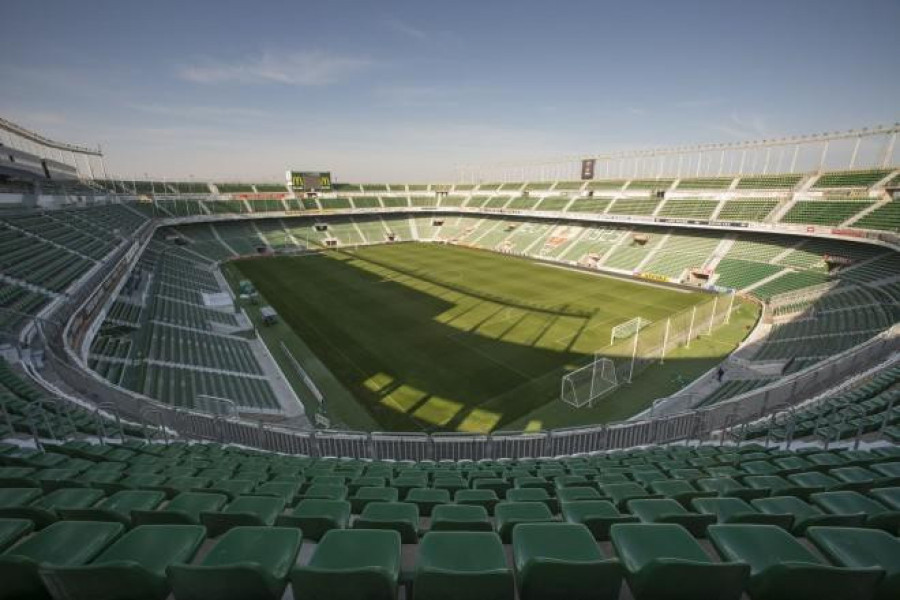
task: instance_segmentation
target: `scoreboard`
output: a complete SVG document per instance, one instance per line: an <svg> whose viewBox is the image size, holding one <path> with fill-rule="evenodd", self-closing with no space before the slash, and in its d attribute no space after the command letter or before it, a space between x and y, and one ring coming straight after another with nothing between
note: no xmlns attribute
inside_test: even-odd
<svg viewBox="0 0 900 600"><path fill-rule="evenodd" d="M330 172L313 172L287 171L287 179L294 191L311 192L328 192L332 191L332 181Z"/></svg>

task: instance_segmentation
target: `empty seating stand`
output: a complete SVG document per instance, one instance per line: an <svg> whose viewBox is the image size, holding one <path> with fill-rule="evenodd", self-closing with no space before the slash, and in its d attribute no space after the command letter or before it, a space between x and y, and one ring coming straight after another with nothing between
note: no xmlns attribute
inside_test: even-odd
<svg viewBox="0 0 900 600"><path fill-rule="evenodd" d="M630 449L570 457L506 460L411 462L324 458L274 454L211 443L130 443L101 446L81 440L37 451L0 447L0 597L119 599L124 589L138 599L245 598L399 598L452 598L691 598L839 598L882 599L896 596L900 450L882 442L855 451L842 446L805 446L797 451L751 443ZM873 393L894 381L887 379L867 388Z"/></svg>

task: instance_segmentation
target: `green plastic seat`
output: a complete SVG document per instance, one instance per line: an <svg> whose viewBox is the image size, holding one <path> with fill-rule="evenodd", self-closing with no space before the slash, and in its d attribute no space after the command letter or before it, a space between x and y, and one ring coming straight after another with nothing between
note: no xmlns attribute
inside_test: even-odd
<svg viewBox="0 0 900 600"><path fill-rule="evenodd" d="M671 478L693 481L706 477L706 474L701 470L697 468L673 468L668 471Z"/></svg>
<svg viewBox="0 0 900 600"><path fill-rule="evenodd" d="M163 524L182 524L197 525L201 523L200 518L201 513L220 509L227 502L227 497L223 494L218 494L202 492L183 492L170 501L166 506L157 510L132 510L132 518L134 525Z"/></svg>
<svg viewBox="0 0 900 600"><path fill-rule="evenodd" d="M554 482L542 477L527 475L516 477L513 479L514 487L519 489L538 488L543 489L549 493L553 492L555 488Z"/></svg>
<svg viewBox="0 0 900 600"><path fill-rule="evenodd" d="M871 470L876 472L882 476L888 478L900 478L900 461L896 461L892 462L889 462L873 464L870 467Z"/></svg>
<svg viewBox="0 0 900 600"><path fill-rule="evenodd" d="M791 474L786 477L787 480L796 485L814 492L824 491L834 489L842 489L846 486L851 486L856 484L848 484L840 481L835 478L818 471L810 471Z"/></svg>
<svg viewBox="0 0 900 600"><path fill-rule="evenodd" d="M741 562L722 563L714 562L687 530L676 524L639 524L614 524L610 531L610 538L624 569L629 586L636 600L739 600L750 572L749 566Z"/></svg>
<svg viewBox="0 0 900 600"><path fill-rule="evenodd" d="M783 477L775 475L760 475L758 476L748 476L743 479L744 483L750 488L767 491L769 496L795 496L802 499L806 499L815 491L792 483Z"/></svg>
<svg viewBox="0 0 900 600"><path fill-rule="evenodd" d="M629 482L630 483L608 484L604 484L600 485L600 490L620 509L624 508L628 501L634 499L662 499L661 495L649 492L644 487L637 483Z"/></svg>
<svg viewBox="0 0 900 600"><path fill-rule="evenodd" d="M625 473L616 473L604 472L594 479L599 486L607 484L629 483L631 481Z"/></svg>
<svg viewBox="0 0 900 600"><path fill-rule="evenodd" d="M199 564L168 565L166 571L175 596L179 600L277 600L281 598L287 583L288 574L295 563L302 543L302 533L295 528L275 527L237 526L226 532Z"/></svg>
<svg viewBox="0 0 900 600"><path fill-rule="evenodd" d="M0 557L0 600L49 600L51 596L40 577L39 567L54 566L74 566L86 564L125 531L121 523L87 522L62 522L52 523L41 531L6 550Z"/></svg>
<svg viewBox="0 0 900 600"><path fill-rule="evenodd" d="M60 509L59 513L64 520L109 521L119 522L129 528L132 524L131 512L135 510L154 510L165 500L165 494L161 491L124 490L105 498L93 508L80 508Z"/></svg>
<svg viewBox="0 0 900 600"><path fill-rule="evenodd" d="M349 494L347 486L340 484L312 484L304 491L296 496L298 500L314 499L346 500Z"/></svg>
<svg viewBox="0 0 900 600"><path fill-rule="evenodd" d="M205 538L206 532L202 526L192 525L146 525L135 528L120 538L87 565L79 566L45 566L40 569L40 574L45 584L54 596L68 600L118 600L126 596L130 600L163 600L170 594L170 587L166 577L166 567L175 564L185 564L191 561Z"/></svg>
<svg viewBox="0 0 900 600"><path fill-rule="evenodd" d="M0 518L0 552L11 546L20 539L33 531L34 525L32 521L25 519L10 519Z"/></svg>
<svg viewBox="0 0 900 600"><path fill-rule="evenodd" d="M509 502L540 502L546 505L549 510L554 514L559 513L559 507L558 500L550 496L547 491L541 488L518 488L508 490L506 494L506 500ZM567 489L585 489L596 492L591 488L573 487L571 488L564 488L559 491Z"/></svg>
<svg viewBox="0 0 900 600"><path fill-rule="evenodd" d="M501 540L496 534L487 532L429 531L421 540L413 582L414 597L418 600L472 600L479 599L502 600L513 600L515 593L513 576L508 567Z"/></svg>
<svg viewBox="0 0 900 600"><path fill-rule="evenodd" d="M492 527L486 507L474 505L444 504L433 508L430 523L430 531L494 531Z"/></svg>
<svg viewBox="0 0 900 600"><path fill-rule="evenodd" d="M468 482L462 477L458 475L441 475L435 477L432 483L432 488L437 489L446 489L452 494L459 490L463 490L468 489Z"/></svg>
<svg viewBox="0 0 900 600"><path fill-rule="evenodd" d="M798 455L774 458L771 462L780 470L781 474L795 473L808 471L816 466L815 464Z"/></svg>
<svg viewBox="0 0 900 600"><path fill-rule="evenodd" d="M779 526L790 532L793 524L793 516L789 514L767 514L761 512L743 500L736 498L720 498L696 498L691 505L700 513L704 514L715 515L719 524L763 524Z"/></svg>
<svg viewBox="0 0 900 600"><path fill-rule="evenodd" d="M118 481L123 478L121 472L108 469L97 469L88 471L80 475L79 480L91 487L97 487L105 490L112 489Z"/></svg>
<svg viewBox="0 0 900 600"><path fill-rule="evenodd" d="M609 538L609 531L611 526L617 523L632 523L637 522L638 518L632 515L622 515L611 502L603 500L578 500L580 501L564 502L560 505L563 518L566 522L585 525L589 529L596 540L606 542Z"/></svg>
<svg viewBox="0 0 900 600"><path fill-rule="evenodd" d="M418 507L413 503L390 502L371 502L366 505L361 514L353 524L353 529L386 529L396 531L401 535L402 544L414 544L418 542L418 530L419 516Z"/></svg>
<svg viewBox="0 0 900 600"><path fill-rule="evenodd" d="M310 481L310 485L335 485L346 486L348 479L347 477L336 475L314 475Z"/></svg>
<svg viewBox="0 0 900 600"><path fill-rule="evenodd" d="M557 499L558 503L581 501L600 500L603 498L595 488L583 487L571 487L569 488L564 488L557 491Z"/></svg>
<svg viewBox="0 0 900 600"><path fill-rule="evenodd" d="M272 496L239 496L222 510L200 512L200 520L206 527L210 537L218 537L234 527L241 526L270 526L274 524L277 517L284 511L286 503L283 498Z"/></svg>
<svg viewBox="0 0 900 600"><path fill-rule="evenodd" d="M814 505L833 515L863 515L865 526L884 530L895 535L900 529L900 511L891 510L875 500L853 491L838 491L813 494L810 499Z"/></svg>
<svg viewBox="0 0 900 600"><path fill-rule="evenodd" d="M489 478L480 478L473 481L472 486L474 490L491 490L495 492L499 499L505 499L507 491L513 488L513 483L504 478L496 477Z"/></svg>
<svg viewBox="0 0 900 600"><path fill-rule="evenodd" d="M163 485L157 488L166 492L167 497L174 498L177 494L187 491L201 491L209 487L211 481L205 478L193 476L178 476L176 477L171 477L164 482Z"/></svg>
<svg viewBox="0 0 900 600"><path fill-rule="evenodd" d="M892 510L900 510L900 487L891 487L887 488L875 488L870 490L869 495L871 496Z"/></svg>
<svg viewBox="0 0 900 600"><path fill-rule="evenodd" d="M287 527L295 527L301 529L305 538L316 541L320 540L325 533L333 529L345 529L349 527L351 512L351 507L349 502L342 500L313 499L301 500L290 514L277 516L276 525Z"/></svg>
<svg viewBox="0 0 900 600"><path fill-rule="evenodd" d="M538 502L501 502L495 506L495 528L504 543L510 543L513 530L519 524L533 522L547 522L553 520L553 515L544 503Z"/></svg>
<svg viewBox="0 0 900 600"><path fill-rule="evenodd" d="M732 477L723 476L718 477L699 479L696 482L697 487L704 491L716 492L719 496L726 497L735 497L747 501L768 496L768 490L764 489L755 489L747 487Z"/></svg>
<svg viewBox="0 0 900 600"><path fill-rule="evenodd" d="M718 494L713 491L701 491L697 489L689 482L685 480L658 480L650 483L650 487L653 492L665 497L677 501L686 507L690 507L690 501L696 498L712 497Z"/></svg>
<svg viewBox="0 0 900 600"><path fill-rule="evenodd" d="M12 506L0 509L0 518L19 518L32 520L35 524L35 528L39 530L59 520L59 510L64 509L87 508L97 503L105 494L101 490L89 488L62 488L54 491L37 499L28 506Z"/></svg>
<svg viewBox="0 0 900 600"><path fill-rule="evenodd" d="M795 535L803 535L808 527L817 525L836 526L844 526L851 527L864 525L864 515L840 515L826 514L816 507L811 505L803 500L792 496L757 499L752 501L752 505L761 512L768 514L789 515L793 516L793 524L791 530Z"/></svg>
<svg viewBox="0 0 900 600"><path fill-rule="evenodd" d="M356 492L363 487L387 487L387 482L385 477L373 476L361 476L355 478L348 483L348 488L352 497Z"/></svg>
<svg viewBox="0 0 900 600"><path fill-rule="evenodd" d="M852 569L830 566L820 559L790 534L779 527L768 525L714 525L709 528L710 539L721 555L730 560L747 562L751 569L751 575L747 585L747 591L754 600L780 600L790 598L794 600L857 600L872 598L876 587L883 575L883 570L876 568Z"/></svg>
<svg viewBox="0 0 900 600"><path fill-rule="evenodd" d="M832 467L836 467L847 464L846 460L836 453L830 452L817 452L812 454L807 455L806 459L818 467L825 468Z"/></svg>
<svg viewBox="0 0 900 600"><path fill-rule="evenodd" d="M420 515L428 517L431 515L433 508L442 504L450 504L452 501L449 490L443 489L419 488L413 488L408 491L405 501L414 504L418 507Z"/></svg>
<svg viewBox="0 0 900 600"><path fill-rule="evenodd" d="M458 490L454 495L454 500L455 504L481 506L487 510L489 514L493 515L495 507L500 500L494 490L482 489L466 489L464 490Z"/></svg>
<svg viewBox="0 0 900 600"><path fill-rule="evenodd" d="M643 523L671 523L680 525L696 537L705 537L707 527L717 521L715 515L693 513L684 508L681 504L671 499L638 499L628 501L627 509Z"/></svg>
<svg viewBox="0 0 900 600"><path fill-rule="evenodd" d="M163 475L147 473L128 475L116 482L109 484L104 484L104 487L117 491L125 489L146 489L157 490L161 489L167 478Z"/></svg>
<svg viewBox="0 0 900 600"><path fill-rule="evenodd" d="M570 475L564 475L553 478L554 485L557 490L576 487L592 487L593 483L585 476L572 474Z"/></svg>
<svg viewBox="0 0 900 600"><path fill-rule="evenodd" d="M209 487L204 489L204 493L209 493L224 494L230 501L238 496L243 495L247 495L252 493L257 484L255 481L243 479L228 479L224 480L213 480Z"/></svg>
<svg viewBox="0 0 900 600"><path fill-rule="evenodd" d="M370 487L366 486L360 488L350 499L352 509L355 514L360 514L368 503L375 502L397 502L399 498L399 493L396 488L388 487Z"/></svg>
<svg viewBox="0 0 900 600"><path fill-rule="evenodd" d="M20 467L0 466L0 488L11 488L34 487L38 483L30 477L36 472L36 469L28 467Z"/></svg>
<svg viewBox="0 0 900 600"><path fill-rule="evenodd" d="M290 575L294 597L298 600L352 600L364 598L368 600L396 600L401 566L401 540L399 532L387 530L361 530L330 530L322 537L307 565L294 567Z"/></svg>
<svg viewBox="0 0 900 600"><path fill-rule="evenodd" d="M23 506L27 506L42 496L43 493L41 489L36 487L26 487L22 488L12 487L10 488L0 488L0 509Z"/></svg>
<svg viewBox="0 0 900 600"><path fill-rule="evenodd" d="M877 587L875 600L889 600L900 598L900 539L882 531L852 528L812 527L807 532L808 539L830 560L840 566L857 569L879 568L885 571L885 576Z"/></svg>
<svg viewBox="0 0 900 600"><path fill-rule="evenodd" d="M413 476L403 476L395 478L390 481L390 486L398 490L398 497L405 500L410 492L417 489L428 489L428 483L427 478L424 473Z"/></svg>
<svg viewBox="0 0 900 600"><path fill-rule="evenodd" d="M866 491L873 487L884 487L882 480L884 479L880 474L866 468L860 466L837 467L829 470L828 474L843 482L850 484L856 484L858 490Z"/></svg>
<svg viewBox="0 0 900 600"><path fill-rule="evenodd" d="M299 492L301 485L296 482L266 482L258 485L254 490L253 495L273 496L283 499L286 504L291 504L296 496Z"/></svg>
<svg viewBox="0 0 900 600"><path fill-rule="evenodd" d="M62 468L49 468L40 470L31 477L33 478L46 493L65 488L87 487L88 483L79 480L80 471L76 469Z"/></svg>
<svg viewBox="0 0 900 600"><path fill-rule="evenodd" d="M616 560L608 560L601 553L590 531L583 525L568 523L523 523L515 528L512 537L512 546L519 596L523 600L589 600L618 599L622 577L621 565Z"/></svg>

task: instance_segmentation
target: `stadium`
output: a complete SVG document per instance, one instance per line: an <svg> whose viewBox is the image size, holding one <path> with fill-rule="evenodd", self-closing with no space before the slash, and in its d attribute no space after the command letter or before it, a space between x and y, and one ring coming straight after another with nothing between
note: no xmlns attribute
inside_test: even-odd
<svg viewBox="0 0 900 600"><path fill-rule="evenodd" d="M888 599L900 592L900 124L620 149L530 160L485 160L455 165L452 177L428 179L413 171L381 180L355 176L352 161L294 162L258 177L188 176L178 167L158 176L121 174L105 139L64 139L9 116L0 131L0 598L106 599L387 598L422 599Z"/></svg>

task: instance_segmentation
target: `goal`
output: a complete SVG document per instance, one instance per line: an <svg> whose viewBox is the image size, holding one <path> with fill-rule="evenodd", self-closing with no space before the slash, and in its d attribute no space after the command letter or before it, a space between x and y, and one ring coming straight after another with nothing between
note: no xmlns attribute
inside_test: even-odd
<svg viewBox="0 0 900 600"><path fill-rule="evenodd" d="M590 363L563 376L561 384L561 400L577 408L585 406L592 406L594 401L614 390L619 385L614 364L611 359L595 355L594 360Z"/></svg>
<svg viewBox="0 0 900 600"><path fill-rule="evenodd" d="M614 343L616 339L628 338L647 326L651 324L651 321L636 316L635 318L617 325L612 328L611 333L610 346Z"/></svg>

